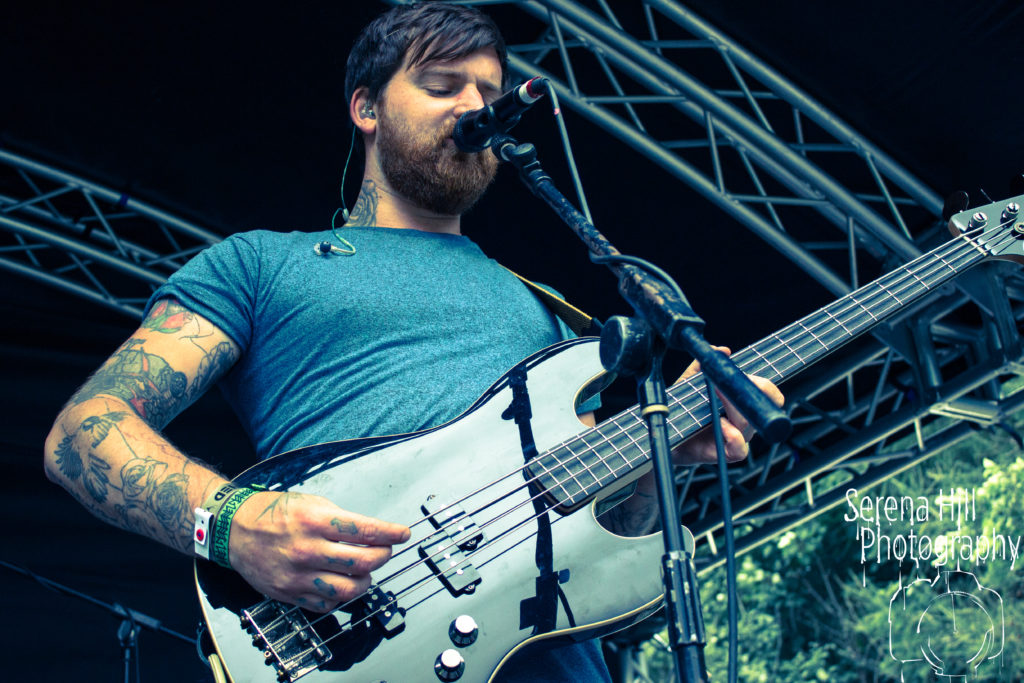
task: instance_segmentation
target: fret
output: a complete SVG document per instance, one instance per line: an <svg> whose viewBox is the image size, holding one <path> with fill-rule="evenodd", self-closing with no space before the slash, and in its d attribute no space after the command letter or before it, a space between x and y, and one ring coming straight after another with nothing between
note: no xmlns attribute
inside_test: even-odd
<svg viewBox="0 0 1024 683"><path fill-rule="evenodd" d="M896 294L892 292L887 288L883 282L879 281L878 283L878 287L888 294L892 298L898 303L901 307L904 303Z"/></svg>
<svg viewBox="0 0 1024 683"><path fill-rule="evenodd" d="M780 343L788 350L790 354L794 356L799 360L800 356L786 341L777 335L772 335L772 338L776 339Z"/></svg>
<svg viewBox="0 0 1024 683"><path fill-rule="evenodd" d="M631 430L624 430L623 435L627 437L630 441L632 448L645 453L645 449L641 446L633 436ZM628 466L632 466L632 461L628 459L623 455L623 457L627 465Z"/></svg>
<svg viewBox="0 0 1024 683"><path fill-rule="evenodd" d="M562 500L572 500L572 495L565 486L566 481L562 481L553 475L551 471L544 463L548 456L558 459L550 453L535 458L529 462L529 470L532 475L532 465L539 465L544 471L544 475L534 475L537 487L548 493L552 493L555 488L562 488L563 495ZM545 483L545 479L549 480L551 484Z"/></svg>
<svg viewBox="0 0 1024 683"><path fill-rule="evenodd" d="M595 490L600 482L600 478L595 475L591 469L585 458L577 458L576 461L582 464L586 471L593 481L594 486ZM588 486L587 487L583 487L585 490L590 491L592 487Z"/></svg>
<svg viewBox="0 0 1024 683"><path fill-rule="evenodd" d="M608 472L607 477L609 481L613 481L619 476L620 468L612 468L596 447L593 453ZM621 456L621 453L612 441L602 434L601 435L607 445L611 446L612 450ZM632 469L630 461L626 460L626 472ZM599 479L599 483L604 482L606 477L603 474Z"/></svg>
<svg viewBox="0 0 1024 683"><path fill-rule="evenodd" d="M831 318L837 324L841 327L847 335L853 335L848 328L826 308L824 310L825 314Z"/></svg>
<svg viewBox="0 0 1024 683"><path fill-rule="evenodd" d="M667 425L673 433L669 435L670 443L681 442L685 437L685 435L671 419L666 421Z"/></svg>
<svg viewBox="0 0 1024 683"><path fill-rule="evenodd" d="M630 461L622 454L627 453L635 448L635 445L627 432L622 431L613 436L613 444L615 444L615 449L618 454L623 457L623 461L628 465Z"/></svg>
<svg viewBox="0 0 1024 683"><path fill-rule="evenodd" d="M776 377L781 377L782 374L771 361L760 352L755 345L751 349L767 366L771 368L774 373ZM757 374L755 369L753 374Z"/></svg>
<svg viewBox="0 0 1024 683"><path fill-rule="evenodd" d="M678 407L681 407L685 413L686 417L694 424L699 424L699 420L688 405L684 399L678 400ZM692 390L696 389L688 381L686 386ZM694 393L699 397L699 391ZM677 406L672 406L673 408Z"/></svg>
<svg viewBox="0 0 1024 683"><path fill-rule="evenodd" d="M596 480L578 454L571 449L572 440L562 446L572 457L563 460L557 457L558 449L552 452L558 461L561 467L577 485L581 491L586 491L590 488L580 480L577 476L583 477L590 476L590 478ZM572 464L582 465L582 467L572 468Z"/></svg>
<svg viewBox="0 0 1024 683"><path fill-rule="evenodd" d="M922 285L926 290L931 289L927 282L917 275L915 271L908 269L908 273Z"/></svg>
<svg viewBox="0 0 1024 683"><path fill-rule="evenodd" d="M872 312L872 311L855 297L851 294L848 298L854 303L858 306L872 318L874 322L878 322L879 320Z"/></svg>
<svg viewBox="0 0 1024 683"><path fill-rule="evenodd" d="M608 466L600 452L600 448L606 444L611 444L610 439L599 430L590 430L579 435L579 440L587 447L588 451L585 455L581 456L590 460L594 467L603 466L606 471L611 475L612 469ZM595 444L588 441L586 437L595 436L600 437L600 442ZM595 474L595 479L599 482L605 479L606 474ZM592 474L595 470L585 463L584 464Z"/></svg>
<svg viewBox="0 0 1024 683"><path fill-rule="evenodd" d="M822 342L818 336L809 328L801 321L797 323L824 349L828 349L828 346ZM798 360L804 363L804 359L798 355Z"/></svg>
<svg viewBox="0 0 1024 683"><path fill-rule="evenodd" d="M951 271L955 274L958 273L958 270L949 264L943 256L936 254L936 258Z"/></svg>

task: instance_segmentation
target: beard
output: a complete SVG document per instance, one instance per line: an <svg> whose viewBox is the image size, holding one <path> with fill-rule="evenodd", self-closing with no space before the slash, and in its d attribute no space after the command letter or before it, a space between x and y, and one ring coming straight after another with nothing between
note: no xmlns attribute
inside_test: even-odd
<svg viewBox="0 0 1024 683"><path fill-rule="evenodd" d="M381 167L387 181L396 192L419 207L443 216L460 216L475 204L495 177L498 165L498 159L488 151L480 153L464 153L444 140L451 136L453 126L445 130L417 134L405 119L390 115L378 106L378 145Z"/></svg>

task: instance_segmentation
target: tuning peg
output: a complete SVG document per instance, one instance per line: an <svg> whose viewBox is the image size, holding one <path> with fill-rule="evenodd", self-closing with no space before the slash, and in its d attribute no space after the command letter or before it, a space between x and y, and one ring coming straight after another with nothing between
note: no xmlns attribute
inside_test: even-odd
<svg viewBox="0 0 1024 683"><path fill-rule="evenodd" d="M967 193L963 191L957 191L948 195L944 203L942 213L943 220L948 222L954 215L967 209L969 205L969 197Z"/></svg>

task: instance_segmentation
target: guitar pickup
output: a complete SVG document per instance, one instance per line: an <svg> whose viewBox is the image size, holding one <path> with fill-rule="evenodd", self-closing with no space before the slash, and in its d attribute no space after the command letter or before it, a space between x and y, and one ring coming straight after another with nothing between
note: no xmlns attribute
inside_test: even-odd
<svg viewBox="0 0 1024 683"><path fill-rule="evenodd" d="M455 504L446 505L434 502L436 498L432 495L420 508L437 531L450 536L460 549L467 552L474 550L484 541L484 536L471 517L467 515L461 507Z"/></svg>
<svg viewBox="0 0 1024 683"><path fill-rule="evenodd" d="M467 553L474 551L484 540L484 536L470 517L458 505L445 505L434 502L436 498L432 496L420 507L437 531L422 542L417 549L430 568L452 595L468 594L473 592L482 579L473 565L469 562Z"/></svg>

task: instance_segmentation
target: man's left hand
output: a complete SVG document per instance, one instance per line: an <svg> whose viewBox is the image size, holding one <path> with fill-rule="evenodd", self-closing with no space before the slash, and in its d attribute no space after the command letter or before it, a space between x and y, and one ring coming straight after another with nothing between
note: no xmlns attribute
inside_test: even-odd
<svg viewBox="0 0 1024 683"><path fill-rule="evenodd" d="M732 463L743 459L749 454L749 441L754 432L753 428L731 403L723 401L727 417L721 418L722 429L727 461ZM676 465L687 465L717 462L717 454L712 427L709 425L694 436L673 449L673 459ZM784 398L780 390L769 380L748 374L752 382L778 406L783 406ZM695 361L689 365L680 377L677 383L700 372L700 365ZM713 347L729 356L730 350L726 347Z"/></svg>

